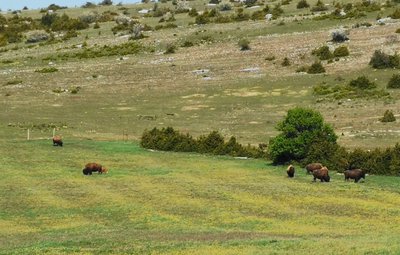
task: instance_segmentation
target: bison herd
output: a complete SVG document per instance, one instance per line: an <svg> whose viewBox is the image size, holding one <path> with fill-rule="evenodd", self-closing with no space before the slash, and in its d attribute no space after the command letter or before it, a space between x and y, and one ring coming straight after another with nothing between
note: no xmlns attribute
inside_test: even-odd
<svg viewBox="0 0 400 255"><path fill-rule="evenodd" d="M329 182L330 180L329 172L328 168L324 166L320 163L313 163L309 164L305 167L307 174L311 174L313 175L313 179L314 183L318 178L321 182ZM359 169L351 169L353 170L348 170L344 171L345 181L348 181L349 179L353 179L356 184L361 178L365 179L365 173L363 170ZM289 165L287 169L287 174L289 178L293 178L295 173L295 169L293 165Z"/></svg>
<svg viewBox="0 0 400 255"><path fill-rule="evenodd" d="M98 172L98 174L108 173L108 169L97 163L87 163L82 171L84 175L92 175L93 172ZM55 135L52 140L53 142L53 146L63 146L63 142L61 136L57 135Z"/></svg>

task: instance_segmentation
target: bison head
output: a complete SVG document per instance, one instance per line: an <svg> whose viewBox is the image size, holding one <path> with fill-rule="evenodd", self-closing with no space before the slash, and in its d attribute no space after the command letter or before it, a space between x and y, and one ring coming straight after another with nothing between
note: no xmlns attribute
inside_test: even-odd
<svg viewBox="0 0 400 255"><path fill-rule="evenodd" d="M108 169L104 167L101 167L101 173L108 173Z"/></svg>

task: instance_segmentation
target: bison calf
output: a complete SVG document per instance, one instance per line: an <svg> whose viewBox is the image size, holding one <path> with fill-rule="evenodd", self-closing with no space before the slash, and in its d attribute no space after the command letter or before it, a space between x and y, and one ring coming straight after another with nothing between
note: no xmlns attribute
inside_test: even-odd
<svg viewBox="0 0 400 255"><path fill-rule="evenodd" d="M315 183L316 179L320 179L322 183L323 182L328 182L330 181L330 177L328 172L329 172L327 168L326 167L322 167L321 169L314 170L313 173L314 178L313 180Z"/></svg>
<svg viewBox="0 0 400 255"><path fill-rule="evenodd" d="M309 164L305 167L307 172L307 174L309 174L313 173L314 170L320 169L324 166L320 163L311 163Z"/></svg>
<svg viewBox="0 0 400 255"><path fill-rule="evenodd" d="M86 164L84 169L82 170L84 175L92 175L92 172L98 172L100 174L109 172L108 171L106 168L99 164L95 163L89 163L87 164Z"/></svg>
<svg viewBox="0 0 400 255"><path fill-rule="evenodd" d="M294 177L295 171L295 169L293 165L289 165L287 169L287 173L289 178L290 178Z"/></svg>
<svg viewBox="0 0 400 255"><path fill-rule="evenodd" d="M53 137L53 146L61 146L61 147L63 146L63 142L61 138L62 137L57 135Z"/></svg>
<svg viewBox="0 0 400 255"><path fill-rule="evenodd" d="M363 170L359 169L354 169L352 170L348 170L344 171L345 181L349 181L347 180L352 179L356 180L353 182L357 183L361 178L365 179L365 172Z"/></svg>

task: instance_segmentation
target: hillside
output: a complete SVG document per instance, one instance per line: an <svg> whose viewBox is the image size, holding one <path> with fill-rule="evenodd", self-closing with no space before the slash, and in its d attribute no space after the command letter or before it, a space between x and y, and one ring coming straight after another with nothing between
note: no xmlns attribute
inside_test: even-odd
<svg viewBox="0 0 400 255"><path fill-rule="evenodd" d="M320 18L336 10L332 3L323 3L327 10L323 12L311 12L317 1L309 1L310 8L297 9L295 0L279 6L284 12L275 20L260 19L219 23L196 24L196 19L185 13L177 13L178 5L168 2L156 4L162 15L138 13L144 9L155 9L155 3L120 6L96 6L92 8L61 9L51 13L60 16L64 14L73 19L98 17L99 28L93 28L97 23L89 23L89 27L69 34L62 30L53 33L54 39L35 43L26 43L30 31L21 32L22 41L1 46L0 79L1 106L2 137L24 138L28 127L35 127L31 132L33 139L50 137L52 127L56 126L59 133L66 137L105 139L121 139L123 134L128 134L128 139L137 140L144 129L169 125L197 136L216 129L227 137L234 135L244 144L267 143L269 138L276 135L275 125L289 109L295 106L308 106L319 110L340 136L339 142L349 148L360 147L367 148L392 145L397 141L399 122L383 123L379 121L386 109L393 110L397 116L399 92L394 89L387 90L386 86L395 69L373 69L368 64L374 50L382 50L391 55L399 50L398 19L389 19L382 25L377 25L376 18L391 15L397 9L397 4L377 1L372 6L359 2L352 5L353 16L338 18ZM315 86L346 84L360 75L365 75L388 93L386 97L338 98L313 94ZM324 44L333 49L343 45L348 47L351 55L322 63L326 70L325 74L309 74L297 71L319 59L311 52ZM129 40L130 34L123 29L114 35L111 29L116 27L116 15L132 18L146 27L143 39ZM220 11L218 17L237 17L240 8L244 8L244 17L249 17L267 5L272 11L279 3L267 1L249 9L232 2L230 11ZM336 29L345 29L349 34L350 40L343 43L331 43L331 33ZM19 15L19 19L30 17L38 23L46 13L38 10L24 10ZM185 3L201 12L218 8L203 1L189 1ZM238 42L245 37L249 42L250 50L241 51ZM167 48L172 46L176 53L164 54ZM280 65L286 56L290 66ZM11 22L13 14L3 15ZM158 22L169 18L174 18L169 22ZM345 3L352 1L343 1L342 7L347 8Z"/></svg>

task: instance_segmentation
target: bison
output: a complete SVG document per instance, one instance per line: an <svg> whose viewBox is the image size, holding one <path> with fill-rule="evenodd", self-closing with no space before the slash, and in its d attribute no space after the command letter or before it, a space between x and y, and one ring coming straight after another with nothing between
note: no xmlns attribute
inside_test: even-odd
<svg viewBox="0 0 400 255"><path fill-rule="evenodd" d="M100 174L107 173L108 171L106 168L99 164L95 163L90 163L86 164L84 169L83 170L83 174L86 175L92 175L92 172L98 172L98 174Z"/></svg>
<svg viewBox="0 0 400 255"><path fill-rule="evenodd" d="M314 170L313 173L314 178L313 180L315 183L316 179L320 179L322 183L323 182L328 182L330 181L330 177L328 173L329 172L327 168L326 167L322 167L322 168Z"/></svg>
<svg viewBox="0 0 400 255"><path fill-rule="evenodd" d="M287 169L287 173L289 178L290 178L294 177L295 171L295 169L293 165L289 165Z"/></svg>
<svg viewBox="0 0 400 255"><path fill-rule="evenodd" d="M345 181L349 181L347 180L352 179L356 180L353 182L357 183L361 178L365 179L365 172L363 170L359 169L354 169L352 170L348 170L344 171Z"/></svg>
<svg viewBox="0 0 400 255"><path fill-rule="evenodd" d="M324 166L320 163L311 163L309 164L305 167L307 172L307 174L313 173L314 170L320 169Z"/></svg>
<svg viewBox="0 0 400 255"><path fill-rule="evenodd" d="M53 146L61 146L61 147L63 146L63 142L61 136L55 135L53 138Z"/></svg>

